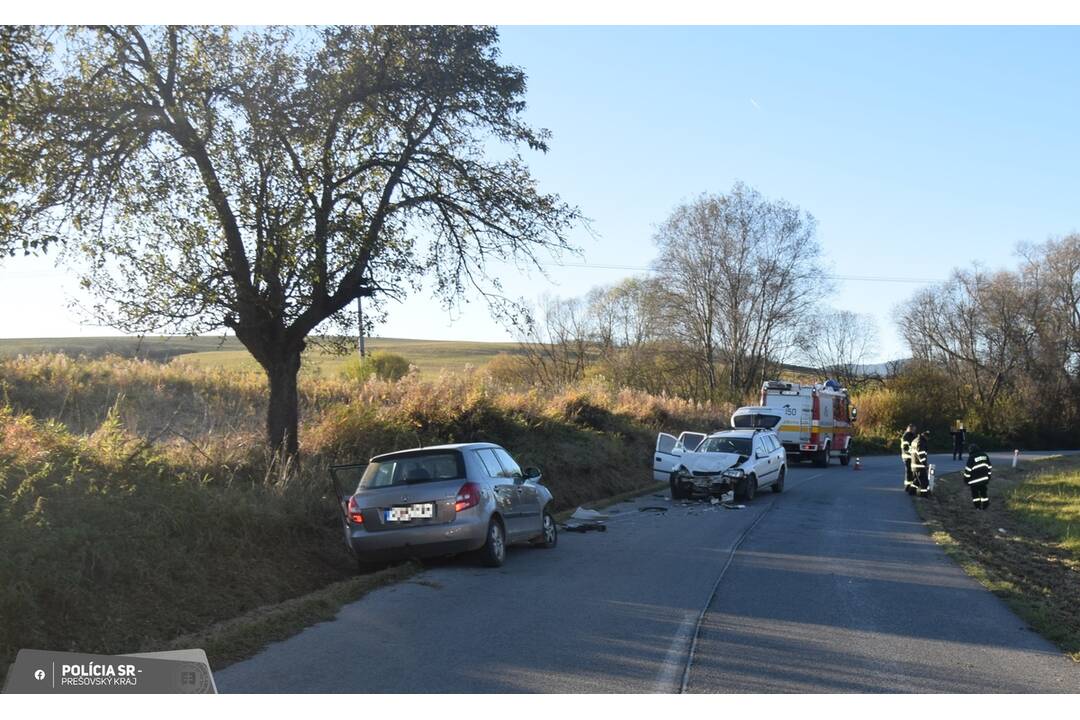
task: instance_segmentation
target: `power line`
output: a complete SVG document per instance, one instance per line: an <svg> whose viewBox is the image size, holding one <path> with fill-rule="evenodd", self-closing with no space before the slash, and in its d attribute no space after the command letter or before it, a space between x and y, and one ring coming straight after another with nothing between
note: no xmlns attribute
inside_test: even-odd
<svg viewBox="0 0 1080 720"><path fill-rule="evenodd" d="M928 278L924 279L894 276L848 275L825 274L824 277L835 280L924 284L946 282L940 278ZM628 271L655 272L655 269L651 267L608 264L578 263L540 263L544 267L552 267L613 270Z"/></svg>

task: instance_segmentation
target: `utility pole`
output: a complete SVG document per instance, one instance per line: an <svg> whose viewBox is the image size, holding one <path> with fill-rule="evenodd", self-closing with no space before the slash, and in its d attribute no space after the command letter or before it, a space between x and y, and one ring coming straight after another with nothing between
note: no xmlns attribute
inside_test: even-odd
<svg viewBox="0 0 1080 720"><path fill-rule="evenodd" d="M358 292L356 300L357 306L358 327L359 339L359 355L361 363L366 356L365 345L365 338L362 301L362 297L370 297L374 294L372 288L361 287Z"/></svg>

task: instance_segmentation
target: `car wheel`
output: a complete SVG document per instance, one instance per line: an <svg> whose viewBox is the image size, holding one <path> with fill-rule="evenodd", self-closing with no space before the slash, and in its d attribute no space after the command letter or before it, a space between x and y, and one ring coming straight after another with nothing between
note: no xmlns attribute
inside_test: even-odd
<svg viewBox="0 0 1080 720"><path fill-rule="evenodd" d="M680 484L681 474L678 470L671 472L670 479L670 495L673 500L678 500L685 499L686 495L683 491Z"/></svg>
<svg viewBox="0 0 1080 720"><path fill-rule="evenodd" d="M505 533L501 522L494 516L489 522L486 542L480 550L480 557L482 564L488 567L500 567L505 559L506 548Z"/></svg>
<svg viewBox="0 0 1080 720"><path fill-rule="evenodd" d="M557 545L558 531L556 521L549 511L546 508L543 513L543 529L542 533L533 543L535 546L547 549L553 548Z"/></svg>
<svg viewBox="0 0 1080 720"><path fill-rule="evenodd" d="M757 488L757 481L755 477L752 476L747 479L746 484L745 500L748 502L753 500L756 494Z"/></svg>
<svg viewBox="0 0 1080 720"><path fill-rule="evenodd" d="M822 450L817 455L815 464L819 467L825 468L829 466L830 460L830 447L826 444Z"/></svg>
<svg viewBox="0 0 1080 720"><path fill-rule="evenodd" d="M782 466L779 471L778 478L774 483L772 489L773 493L782 493L784 489L784 485L786 472L786 468Z"/></svg>

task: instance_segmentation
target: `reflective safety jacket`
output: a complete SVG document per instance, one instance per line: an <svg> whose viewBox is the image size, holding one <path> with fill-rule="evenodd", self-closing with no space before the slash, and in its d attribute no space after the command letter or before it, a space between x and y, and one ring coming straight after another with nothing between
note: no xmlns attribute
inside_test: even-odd
<svg viewBox="0 0 1080 720"><path fill-rule="evenodd" d="M906 432L901 436L900 445L900 452L902 460L906 461L911 459L911 444L915 437L915 434L911 432Z"/></svg>
<svg viewBox="0 0 1080 720"><path fill-rule="evenodd" d="M972 454L968 459L963 472L964 479L968 485L988 482L991 478L992 470L992 465L988 457L984 452L976 455Z"/></svg>
<svg viewBox="0 0 1080 720"><path fill-rule="evenodd" d="M921 435L917 435L910 445L911 465L913 470L920 469L927 467L927 460L926 439Z"/></svg>

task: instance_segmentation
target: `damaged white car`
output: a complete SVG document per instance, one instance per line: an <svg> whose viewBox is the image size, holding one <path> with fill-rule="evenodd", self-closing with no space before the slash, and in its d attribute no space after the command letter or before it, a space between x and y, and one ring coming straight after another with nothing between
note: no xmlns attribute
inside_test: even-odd
<svg viewBox="0 0 1080 720"><path fill-rule="evenodd" d="M702 495L718 497L732 490L737 500L752 500L758 490L769 487L776 493L783 492L786 473L786 454L775 432L762 428L721 430L703 438L701 433L684 433L678 438L666 433L659 433L654 460L654 479L669 481L672 499L684 499Z"/></svg>

